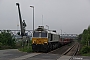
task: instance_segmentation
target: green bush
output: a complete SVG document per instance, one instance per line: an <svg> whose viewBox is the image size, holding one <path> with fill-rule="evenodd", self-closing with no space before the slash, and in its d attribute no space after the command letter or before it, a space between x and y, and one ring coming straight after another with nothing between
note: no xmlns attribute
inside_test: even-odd
<svg viewBox="0 0 90 60"><path fill-rule="evenodd" d="M28 46L30 47L26 46L21 48L20 48L17 50L24 52L32 52L32 46Z"/></svg>
<svg viewBox="0 0 90 60"><path fill-rule="evenodd" d="M2 46L2 45L1 41L0 44L0 50Z"/></svg>
<svg viewBox="0 0 90 60"><path fill-rule="evenodd" d="M0 41L0 46L2 46L2 43Z"/></svg>
<svg viewBox="0 0 90 60"><path fill-rule="evenodd" d="M0 33L0 47L3 47L5 49L6 48L7 49L7 47L10 47L11 48L11 47L14 48L15 47L15 39L12 38L13 36L10 31L6 31L5 29L4 31L1 31L1 33ZM5 46L6 46L6 47ZM5 48L4 47L5 47Z"/></svg>
<svg viewBox="0 0 90 60"><path fill-rule="evenodd" d="M90 52L90 46L83 46L80 52L82 53L80 54L85 54Z"/></svg>
<svg viewBox="0 0 90 60"><path fill-rule="evenodd" d="M0 49L13 49L11 48L13 47L4 45L0 47L2 48Z"/></svg>

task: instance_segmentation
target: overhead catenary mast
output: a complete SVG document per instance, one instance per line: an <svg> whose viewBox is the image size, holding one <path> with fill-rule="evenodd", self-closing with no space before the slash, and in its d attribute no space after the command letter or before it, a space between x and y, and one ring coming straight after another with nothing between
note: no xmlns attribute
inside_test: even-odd
<svg viewBox="0 0 90 60"><path fill-rule="evenodd" d="M43 14L42 16L42 27L43 25Z"/></svg>

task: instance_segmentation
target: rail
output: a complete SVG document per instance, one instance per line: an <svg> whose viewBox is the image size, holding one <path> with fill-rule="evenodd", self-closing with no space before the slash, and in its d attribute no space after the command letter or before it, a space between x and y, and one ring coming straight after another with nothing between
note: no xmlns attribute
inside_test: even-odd
<svg viewBox="0 0 90 60"><path fill-rule="evenodd" d="M77 41L73 46L71 46L68 50L64 52L61 56L66 56L64 55L71 56L68 60L72 60L75 55L76 55L80 48L80 45Z"/></svg>
<svg viewBox="0 0 90 60"><path fill-rule="evenodd" d="M68 60L72 60L73 58L77 53L80 49L80 44L78 42L77 48L75 52L71 58Z"/></svg>

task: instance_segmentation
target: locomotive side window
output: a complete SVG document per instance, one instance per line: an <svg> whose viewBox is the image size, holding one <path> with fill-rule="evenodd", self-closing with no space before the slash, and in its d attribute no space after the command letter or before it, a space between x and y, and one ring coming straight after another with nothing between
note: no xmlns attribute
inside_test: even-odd
<svg viewBox="0 0 90 60"><path fill-rule="evenodd" d="M52 34L48 33L48 41L52 40L51 39L51 35Z"/></svg>
<svg viewBox="0 0 90 60"><path fill-rule="evenodd" d="M53 39L53 34L51 34L51 40L50 41L54 40Z"/></svg>

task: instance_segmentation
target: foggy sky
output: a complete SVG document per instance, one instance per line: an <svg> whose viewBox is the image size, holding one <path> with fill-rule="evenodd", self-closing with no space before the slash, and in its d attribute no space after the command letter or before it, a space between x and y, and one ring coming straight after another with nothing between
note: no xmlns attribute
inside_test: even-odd
<svg viewBox="0 0 90 60"><path fill-rule="evenodd" d="M17 2L20 3L20 6L22 18L23 19L25 20L27 25L26 29L28 29L32 30L32 21L33 23L32 17L33 17L32 13L33 11L31 7L30 9L30 5L33 5L35 9L34 12L35 10L35 28L37 28L40 24L41 26L43 21L43 26L44 24L45 28L47 28L46 25L48 25L50 30L57 30L58 33L60 33L60 29L62 29L62 32L69 33L79 34L83 32L84 29L88 28L88 27L90 24L90 0L0 0L0 30L3 29L1 30L6 29L20 29L20 26L19 28L20 24L18 27L17 25L19 24L19 20L18 11L16 4ZM43 14L43 18L42 20L42 16Z"/></svg>

